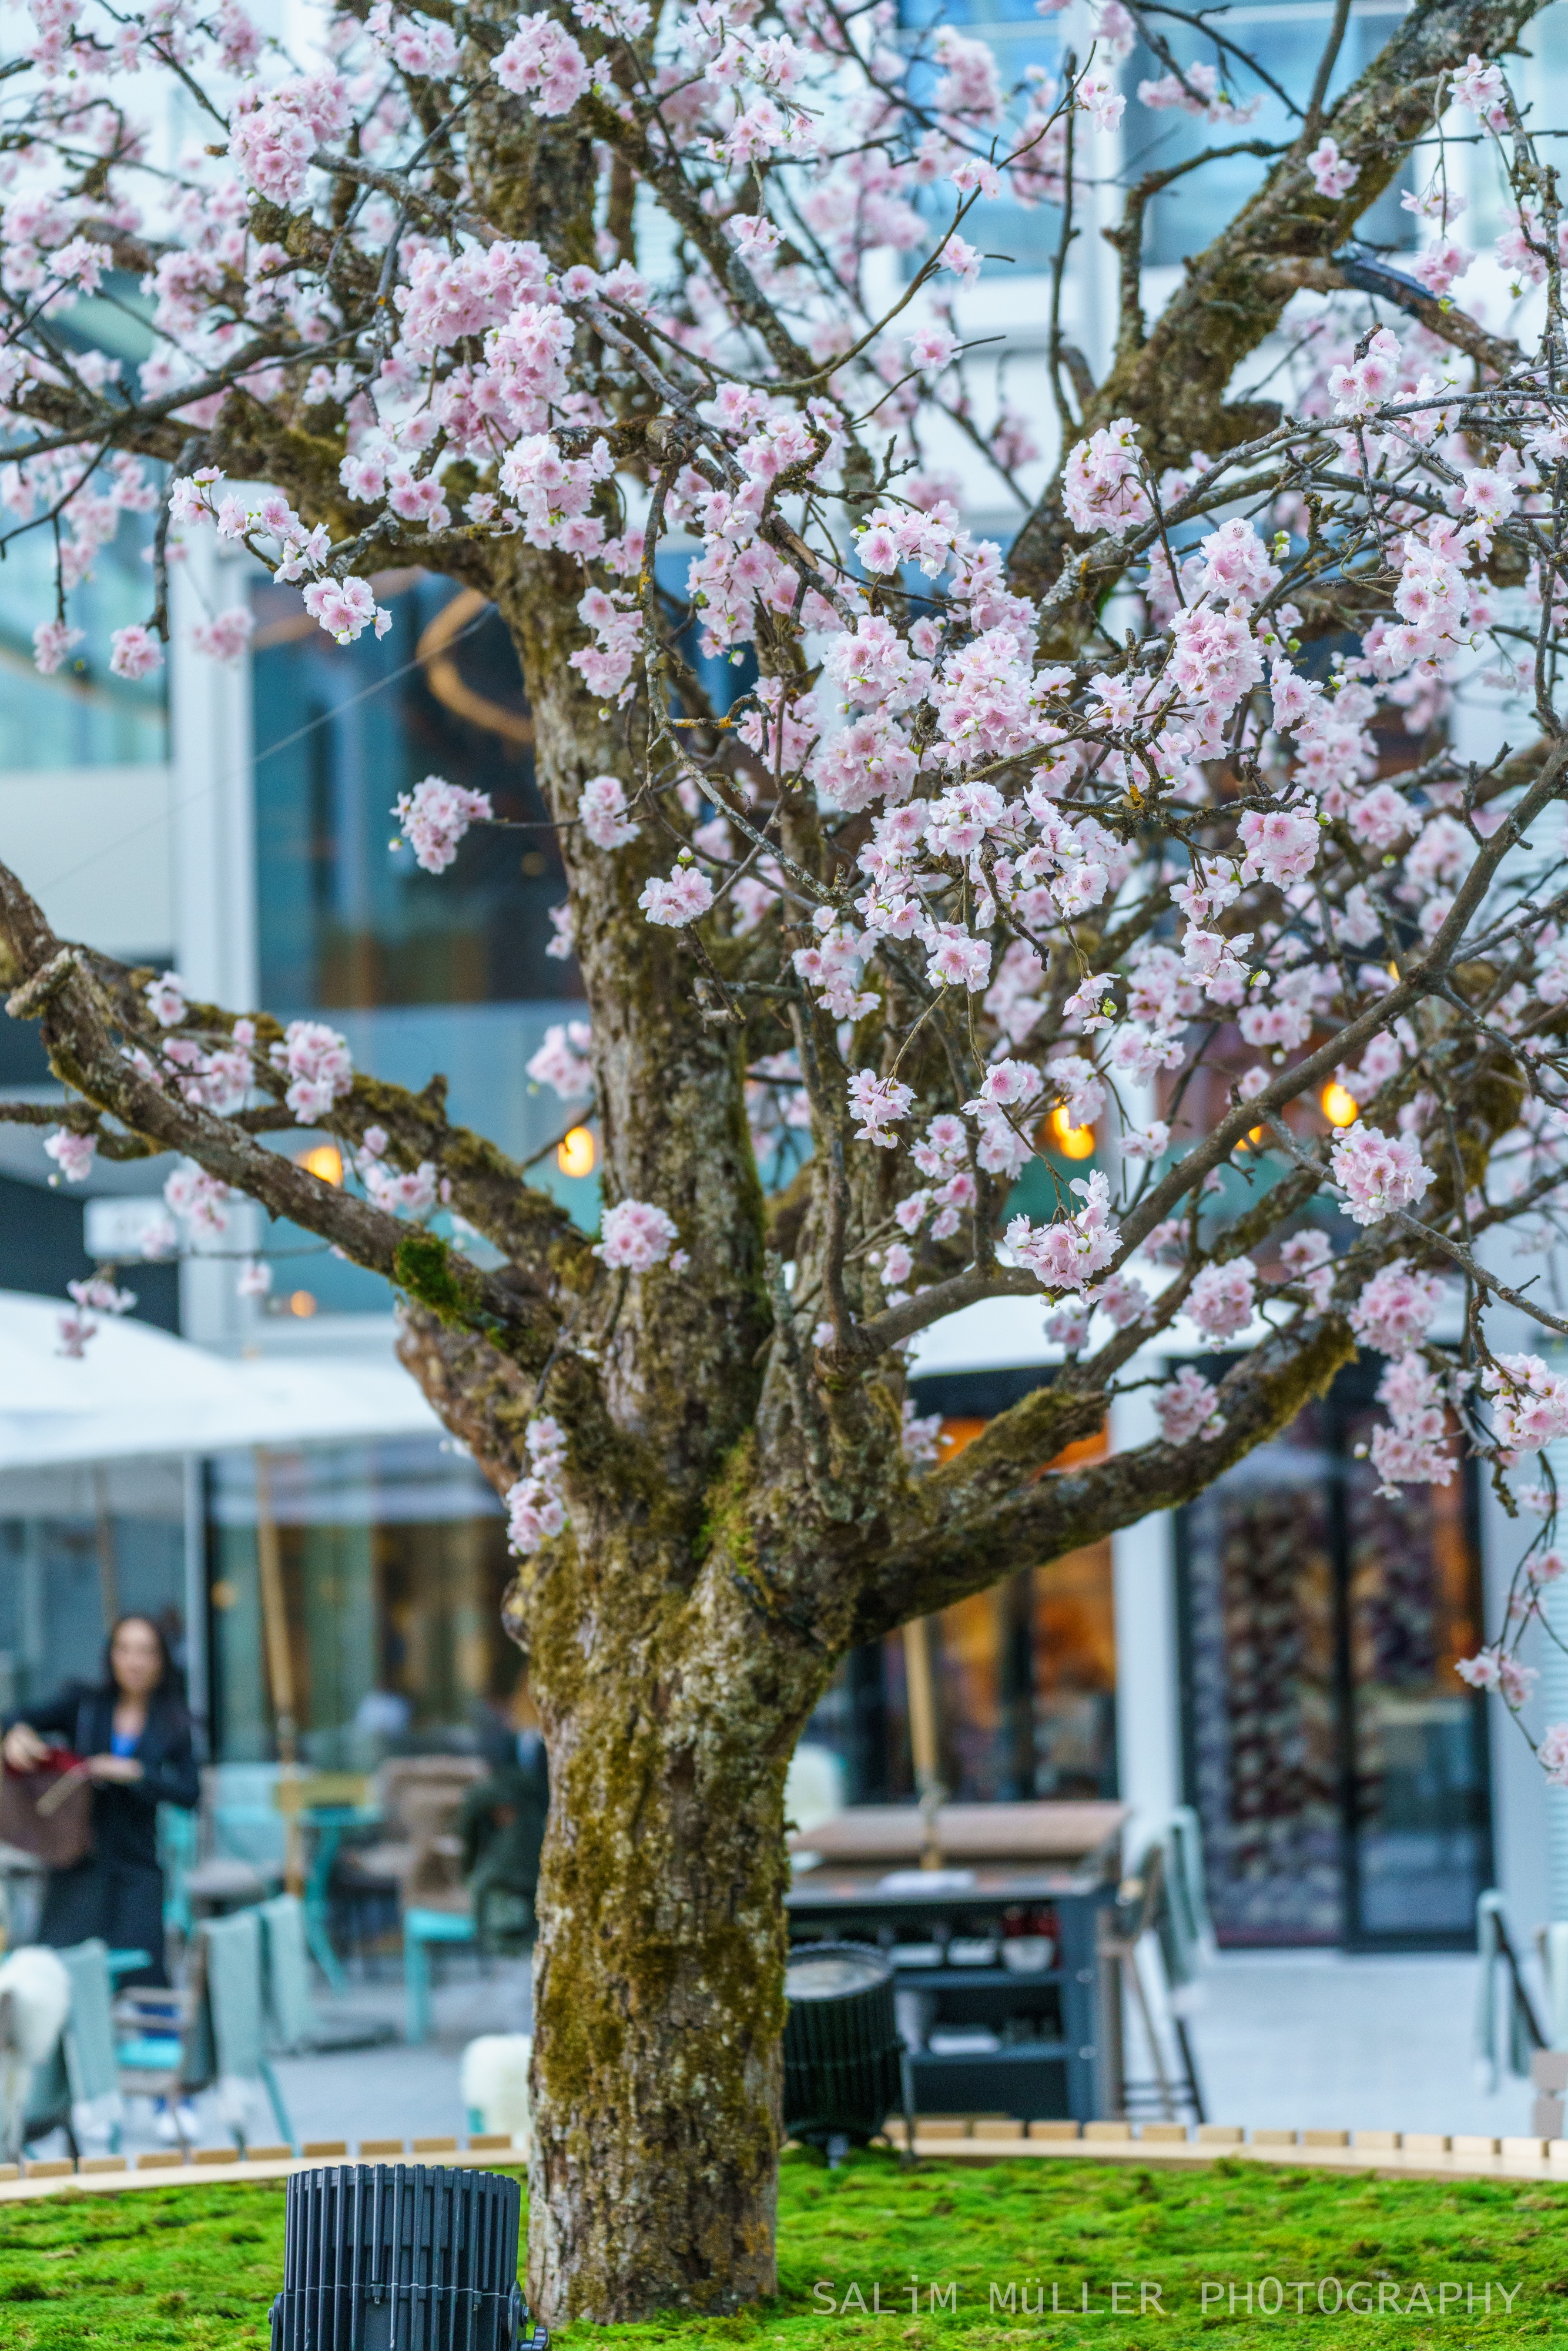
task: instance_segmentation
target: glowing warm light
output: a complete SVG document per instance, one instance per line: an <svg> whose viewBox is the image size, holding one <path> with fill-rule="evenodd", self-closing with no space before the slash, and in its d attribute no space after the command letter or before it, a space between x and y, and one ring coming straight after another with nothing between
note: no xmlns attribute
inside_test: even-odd
<svg viewBox="0 0 1568 2351"><path fill-rule="evenodd" d="M1050 1113L1046 1123L1051 1146L1071 1160L1082 1160L1092 1155L1096 1145L1092 1125L1073 1125L1066 1105L1059 1104Z"/></svg>
<svg viewBox="0 0 1568 2351"><path fill-rule="evenodd" d="M579 1125L570 1130L559 1145L557 1155L559 1167L563 1174L574 1177L583 1177L591 1174L596 1163L596 1147L592 1134L587 1127Z"/></svg>
<svg viewBox="0 0 1568 2351"><path fill-rule="evenodd" d="M295 1316L301 1319L307 1319L316 1314L318 1302L314 1294L305 1290L299 1290L290 1295L287 1301L288 1311Z"/></svg>
<svg viewBox="0 0 1568 2351"><path fill-rule="evenodd" d="M1354 1123L1359 1115L1359 1104L1346 1088L1337 1081L1333 1081L1323 1088L1320 1099L1322 1110L1332 1125L1349 1126Z"/></svg>
<svg viewBox="0 0 1568 2351"><path fill-rule="evenodd" d="M316 1145L302 1155L298 1164L324 1182L334 1186L340 1186L342 1181L343 1168L340 1152L335 1144L328 1143Z"/></svg>

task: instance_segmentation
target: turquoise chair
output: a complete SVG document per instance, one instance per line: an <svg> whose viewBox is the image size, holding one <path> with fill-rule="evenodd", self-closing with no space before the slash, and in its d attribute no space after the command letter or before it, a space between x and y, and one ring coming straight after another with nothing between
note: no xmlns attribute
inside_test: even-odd
<svg viewBox="0 0 1568 2351"><path fill-rule="evenodd" d="M57 1953L70 1980L70 2006L61 2035L50 2055L35 2071L28 2091L23 2130L24 2143L35 2140L55 2127L64 2128L74 2148L79 2109L102 2105L107 2110L109 2146L119 2147L117 2094L120 2085L115 2050L109 1947L95 1938Z"/></svg>
<svg viewBox="0 0 1568 2351"><path fill-rule="evenodd" d="M114 2049L121 2094L167 2099L178 2132L183 2102L212 2082L214 2065L212 2032L205 1990L205 1945L199 1936L188 1947L186 1985L181 1990L137 1986L121 1996L113 2016L118 2030Z"/></svg>
<svg viewBox="0 0 1568 2351"><path fill-rule="evenodd" d="M194 1810L165 1804L159 1806L157 1816L158 1855L165 1883L163 1916L165 1932L177 1934L183 1942L188 1941L193 1928L193 1913L186 1880L198 1857L199 1817Z"/></svg>
<svg viewBox="0 0 1568 2351"><path fill-rule="evenodd" d="M314 1949L308 1904L293 1895L280 1895L255 1907L263 1930L265 1996L274 2046L321 2054L370 2048L396 2039L395 2029L388 2021L318 2009L313 1991L310 1964Z"/></svg>
<svg viewBox="0 0 1568 2351"><path fill-rule="evenodd" d="M412 1907L403 1913L404 1965L408 2043L420 2045L429 2039L432 2018L432 1945L472 1945L476 1940L476 1924L470 1914Z"/></svg>
<svg viewBox="0 0 1568 2351"><path fill-rule="evenodd" d="M295 2133L265 2048L262 1947L262 1923L255 1908L204 1922L200 1934L205 1956L205 2004L210 2019L215 2074L220 2080L259 2081L266 2089L281 2138L292 2144Z"/></svg>
<svg viewBox="0 0 1568 2351"><path fill-rule="evenodd" d="M291 2051L311 2048L319 2038L319 2022L310 1983L304 1905L298 1896L284 1894L256 1907L263 1935L266 2001L276 2044Z"/></svg>
<svg viewBox="0 0 1568 2351"><path fill-rule="evenodd" d="M114 1956L101 1939L93 1938L58 1953L71 1981L71 2008L61 2039L73 2109L116 2099L119 2081L112 2009ZM118 2116L109 2141L112 2148L119 2144Z"/></svg>

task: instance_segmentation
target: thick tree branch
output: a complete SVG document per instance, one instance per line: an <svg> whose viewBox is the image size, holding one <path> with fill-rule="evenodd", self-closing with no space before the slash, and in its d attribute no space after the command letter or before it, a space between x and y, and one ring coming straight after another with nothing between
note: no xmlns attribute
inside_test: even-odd
<svg viewBox="0 0 1568 2351"><path fill-rule="evenodd" d="M1022 1460L1000 1497L975 1514L949 1512L940 1472L925 1481L924 1525L894 1543L873 1567L862 1591L852 1637L857 1643L880 1639L913 1616L933 1613L1028 1564L1043 1563L1150 1515L1193 1499L1236 1461L1286 1426L1311 1397L1322 1393L1357 1350L1347 1322L1334 1314L1305 1319L1259 1344L1220 1384L1218 1396L1224 1429L1177 1447L1159 1442L1078 1470L1041 1477Z"/></svg>
<svg viewBox="0 0 1568 2351"><path fill-rule="evenodd" d="M1220 452L1256 435L1260 419L1257 403L1226 404L1237 366L1274 329L1294 287L1275 275L1281 263L1332 256L1396 174L1410 144L1429 129L1441 82L1472 54L1496 58L1515 47L1523 27L1537 12L1537 0L1430 0L1410 12L1363 74L1330 112L1329 124L1343 158L1357 172L1351 193L1336 201L1317 193L1303 154L1292 152L1207 249L1187 262L1186 275L1145 342L1117 359L1082 428L1087 433L1123 414L1141 426L1143 449L1155 471L1186 461L1195 448ZM1011 563L1017 583L1034 595L1055 580L1076 539L1061 510L1060 482L1051 483L1013 546Z"/></svg>
<svg viewBox="0 0 1568 2351"><path fill-rule="evenodd" d="M85 1099L157 1148L181 1153L278 1217L290 1219L340 1247L355 1261L418 1296L445 1319L491 1332L497 1343L523 1364L543 1364L553 1338L554 1320L521 1291L513 1274L483 1272L433 1236L408 1226L257 1142L235 1121L197 1107L140 1071L117 1042L115 1008L85 953L61 945L16 877L0 865L0 940L19 979L5 1008L13 1018L38 1018L54 1068Z"/></svg>

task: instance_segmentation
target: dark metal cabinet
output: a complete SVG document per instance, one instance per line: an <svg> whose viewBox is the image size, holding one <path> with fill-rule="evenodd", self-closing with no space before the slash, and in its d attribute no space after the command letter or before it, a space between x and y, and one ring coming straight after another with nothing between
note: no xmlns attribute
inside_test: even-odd
<svg viewBox="0 0 1568 2351"><path fill-rule="evenodd" d="M911 2064L915 2108L925 2114L999 2114L1027 2120L1093 2118L1103 2112L1106 2051L1103 2043L1096 1917L1114 1896L1107 1857L1097 1856L1079 1868L935 1872L929 1892L910 1884L918 1872L895 1871L892 1886L873 1872L821 1869L800 1877L786 1900L793 1943L840 1938L875 1944L894 1957L895 1990ZM999 1937L1006 1913L1019 1907L1054 1912L1058 1947L1050 1968L1018 1973L1001 1964L953 1964L947 1956L954 1943ZM996 2047L931 2046L962 2041L966 2032L994 2035ZM935 1964L911 1964L898 1955L924 1946L939 1953Z"/></svg>

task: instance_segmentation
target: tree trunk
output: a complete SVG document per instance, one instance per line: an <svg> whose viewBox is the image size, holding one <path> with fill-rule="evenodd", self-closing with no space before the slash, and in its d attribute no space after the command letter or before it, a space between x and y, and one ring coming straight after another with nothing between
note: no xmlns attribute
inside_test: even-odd
<svg viewBox="0 0 1568 2351"><path fill-rule="evenodd" d="M828 1671L819 1651L774 1652L727 1562L682 1594L651 1559L639 1578L627 1575L623 1542L614 1573L582 1573L559 1622L534 1593L531 1676L549 1748L552 1798L541 1880L536 1969L535 2139L530 2181L529 2298L548 2322L638 2320L661 2308L729 2311L775 2289L774 2231L786 1927L783 1788L789 1754Z"/></svg>

